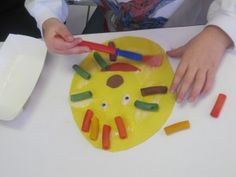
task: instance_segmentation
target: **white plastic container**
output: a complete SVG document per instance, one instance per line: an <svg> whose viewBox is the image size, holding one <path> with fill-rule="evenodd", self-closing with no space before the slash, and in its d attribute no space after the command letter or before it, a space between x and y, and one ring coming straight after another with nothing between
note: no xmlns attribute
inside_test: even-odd
<svg viewBox="0 0 236 177"><path fill-rule="evenodd" d="M24 106L31 94L37 82L43 67L46 56L47 49L43 41L31 37L20 35L14 35L10 34L0 49L0 120L11 120L15 118L22 111Z"/></svg>

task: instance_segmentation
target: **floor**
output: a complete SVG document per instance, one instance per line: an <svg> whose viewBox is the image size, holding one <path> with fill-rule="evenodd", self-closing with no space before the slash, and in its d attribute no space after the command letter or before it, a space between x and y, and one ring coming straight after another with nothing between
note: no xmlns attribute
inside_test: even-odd
<svg viewBox="0 0 236 177"><path fill-rule="evenodd" d="M66 24L69 29L72 33L72 34L76 35L81 34L86 24L87 19L87 15L89 6L85 5L69 5L69 15ZM90 18L96 8L96 6L90 6L90 8L88 18Z"/></svg>

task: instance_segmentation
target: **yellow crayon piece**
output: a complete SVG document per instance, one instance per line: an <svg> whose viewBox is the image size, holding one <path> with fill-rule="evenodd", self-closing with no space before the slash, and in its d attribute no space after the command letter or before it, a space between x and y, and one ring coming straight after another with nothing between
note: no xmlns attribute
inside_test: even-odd
<svg viewBox="0 0 236 177"><path fill-rule="evenodd" d="M94 117L93 117L91 121L91 126L90 139L95 141L96 139L97 141L99 130L99 122L98 118Z"/></svg>
<svg viewBox="0 0 236 177"><path fill-rule="evenodd" d="M171 133L176 133L176 132L190 128L190 123L187 119L186 121L177 122L177 123L170 125L164 128L165 133L168 135L173 134Z"/></svg>

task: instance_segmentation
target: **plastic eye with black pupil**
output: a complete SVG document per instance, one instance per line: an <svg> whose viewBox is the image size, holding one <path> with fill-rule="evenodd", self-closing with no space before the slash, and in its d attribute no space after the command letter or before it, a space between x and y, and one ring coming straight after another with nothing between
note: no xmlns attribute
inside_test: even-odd
<svg viewBox="0 0 236 177"><path fill-rule="evenodd" d="M102 102L101 107L104 109L106 109L108 105L107 104L106 102Z"/></svg>
<svg viewBox="0 0 236 177"><path fill-rule="evenodd" d="M123 103L124 105L128 104L128 103L130 100L130 96L129 95L125 95L123 98Z"/></svg>

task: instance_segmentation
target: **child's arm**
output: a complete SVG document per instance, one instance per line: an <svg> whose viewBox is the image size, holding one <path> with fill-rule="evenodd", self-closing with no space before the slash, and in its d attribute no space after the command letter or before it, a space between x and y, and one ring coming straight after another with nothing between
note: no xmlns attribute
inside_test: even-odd
<svg viewBox="0 0 236 177"><path fill-rule="evenodd" d="M56 18L63 23L66 19L68 15L68 7L64 0L25 0L25 6L28 11L35 19L37 23L37 25L41 32L42 34L42 28L43 24L47 19L52 18Z"/></svg>
<svg viewBox="0 0 236 177"><path fill-rule="evenodd" d="M171 90L177 93L177 101L182 102L186 96L191 103L201 94L206 94L210 90L213 85L216 72L219 64L227 48L236 44L236 0L215 0L212 4L208 13L208 23L205 29L185 45L177 49L167 52L170 56L175 57L181 58L181 60L175 74L174 78L172 82ZM190 93L187 95L188 91Z"/></svg>

